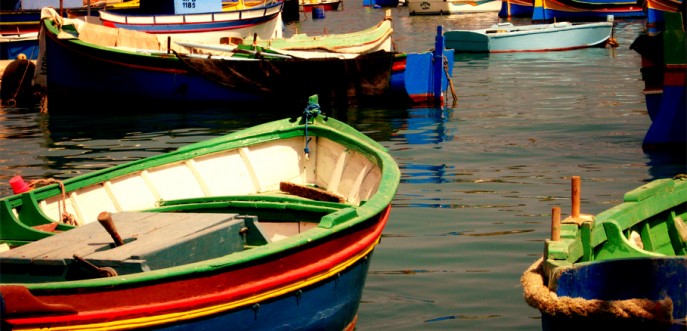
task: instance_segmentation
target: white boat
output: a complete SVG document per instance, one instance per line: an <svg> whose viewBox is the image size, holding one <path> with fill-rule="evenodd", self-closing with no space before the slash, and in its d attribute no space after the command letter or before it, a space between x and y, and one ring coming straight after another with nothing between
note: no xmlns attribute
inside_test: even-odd
<svg viewBox="0 0 687 331"><path fill-rule="evenodd" d="M208 43L221 43L232 38L242 38L256 34L260 37L265 39L282 37L282 23L281 14L283 7L283 1L269 1L262 5L239 10L224 11L221 0L210 0L194 2L192 6L187 2L167 0L142 0L139 8L122 11L99 10L100 18L104 26L144 32L155 35L161 43L166 44L169 37L173 41L188 41Z"/></svg>
<svg viewBox="0 0 687 331"><path fill-rule="evenodd" d="M549 24L541 24L521 26L516 26L511 23L498 23L487 29L473 30L449 30L444 33L446 48L453 49L459 52L528 52L551 51L561 51L602 45L609 41L612 35L613 21L579 24L575 24L568 22L560 22Z"/></svg>
<svg viewBox="0 0 687 331"><path fill-rule="evenodd" d="M463 0L408 0L407 2L408 10L410 15L439 15L462 14L474 13L493 12L497 12L501 9L502 1L498 0L479 0L475 1Z"/></svg>

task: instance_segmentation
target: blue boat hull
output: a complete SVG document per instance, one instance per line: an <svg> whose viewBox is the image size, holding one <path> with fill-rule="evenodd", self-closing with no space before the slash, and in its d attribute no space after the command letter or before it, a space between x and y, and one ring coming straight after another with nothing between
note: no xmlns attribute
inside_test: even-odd
<svg viewBox="0 0 687 331"><path fill-rule="evenodd" d="M401 71L393 71L391 79L391 88L394 93L411 99L413 104L419 107L432 105L434 96L434 87L437 77L441 82L440 89L442 92L447 90L449 86L449 82L447 78L446 73L442 70L435 74L433 66L434 53L427 53L413 53L407 55L405 70ZM443 51L447 62L452 64L454 61L454 50L450 49ZM447 67L448 73L448 77L451 77L453 72L453 64Z"/></svg>
<svg viewBox="0 0 687 331"><path fill-rule="evenodd" d="M10 60L15 59L21 54L25 55L27 59L32 60L38 59L39 49L37 40L22 40L20 41L16 41L0 42L0 60Z"/></svg>
<svg viewBox="0 0 687 331"><path fill-rule="evenodd" d="M413 53L407 54L403 64L394 64L394 68L392 72L390 83L392 94L408 99L410 103L416 107L438 107L446 105L446 93L449 88L453 89L451 78L453 74L454 60L454 49L445 49L445 39L442 26L438 26L435 38L435 46L433 51L422 53Z"/></svg>
<svg viewBox="0 0 687 331"><path fill-rule="evenodd" d="M107 105L164 107L186 103L203 102L207 103L250 102L260 100L257 95L228 88L198 73L193 72L181 66L173 55L169 59L159 58L151 61L144 56L129 54L114 57L105 50L90 48L70 48L69 41L57 40L51 33L46 38L46 48L50 63L56 63L47 67L48 108L62 108L92 106L94 102L102 107ZM106 91L108 97L103 96Z"/></svg>
<svg viewBox="0 0 687 331"><path fill-rule="evenodd" d="M164 53L146 53L116 50L75 39L59 39L51 21L45 20L46 61L39 61L39 76L45 76L50 112L95 112L99 109L118 108L118 112L133 112L145 109L150 112L201 104L235 107L260 104L278 104L284 108L301 105L308 95L318 94L324 105L345 106L388 102L389 93L393 96L392 102L401 101L406 105L423 106L430 102L440 104L443 91L447 90L453 67L453 51L420 53L407 55L384 52L365 54L354 59L266 60L249 58L211 59ZM389 76L394 59L398 56L408 58L403 68ZM435 49L443 50L443 34L437 33L438 45ZM318 74L303 76L303 72L314 72Z"/></svg>
<svg viewBox="0 0 687 331"><path fill-rule="evenodd" d="M586 316L576 318L551 316L547 314L542 314L542 325L544 330L578 330L591 327L595 328L610 326L618 330L685 330L685 319L687 315L687 287L687 260L683 257L658 257L654 258L638 258L620 259L589 263L582 263L562 272L556 282L557 286L556 294L560 297L565 296L576 298L607 300L625 300L639 298L658 301L669 297L672 301L672 316L675 321L671 324L661 324L651 320L641 321L634 320L622 321L609 317L590 318Z"/></svg>
<svg viewBox="0 0 687 331"><path fill-rule="evenodd" d="M283 330L353 330L357 317L357 313L369 267L369 263L372 252L348 269L334 277L313 285L303 290L296 295L289 293L276 299L261 303L252 307L232 311L205 319L172 325L158 330L178 331L185 330L193 331L202 330L220 330L224 329L260 331Z"/></svg>
<svg viewBox="0 0 687 331"><path fill-rule="evenodd" d="M642 57L642 78L645 82L645 93L646 106L651 122L643 141L643 150L662 150L684 152L687 145L687 89L687 64L685 64L685 35L682 14L673 12L662 12L661 20L668 19L659 26L655 24L651 25L659 31L667 30L662 33L652 32L651 28L647 29L649 33L645 35L640 35L633 43L630 48L638 52Z"/></svg>
<svg viewBox="0 0 687 331"><path fill-rule="evenodd" d="M533 5L533 1L528 2L524 1L521 3L516 3L505 0L502 1L502 5L501 9L498 14L499 18L516 17L532 17L534 7Z"/></svg>

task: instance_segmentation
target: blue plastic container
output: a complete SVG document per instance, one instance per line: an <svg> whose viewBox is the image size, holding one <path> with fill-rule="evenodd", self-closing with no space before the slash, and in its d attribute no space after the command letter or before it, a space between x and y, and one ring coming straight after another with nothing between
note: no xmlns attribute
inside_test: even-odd
<svg viewBox="0 0 687 331"><path fill-rule="evenodd" d="M324 6L318 5L319 6L314 6L312 12L312 18L315 19L324 19L325 17L325 11Z"/></svg>

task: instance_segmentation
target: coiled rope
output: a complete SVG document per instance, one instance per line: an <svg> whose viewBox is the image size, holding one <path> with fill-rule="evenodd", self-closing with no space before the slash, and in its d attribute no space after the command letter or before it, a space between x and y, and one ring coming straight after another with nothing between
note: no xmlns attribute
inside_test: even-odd
<svg viewBox="0 0 687 331"><path fill-rule="evenodd" d="M64 185L61 181L50 178L48 179L41 179L30 181L27 185L32 189L39 185L43 185L58 184L60 188L61 192L62 198L58 203L58 212L61 217L60 222L67 224L76 226L80 225L79 222L71 213L67 212L66 197L66 193Z"/></svg>
<svg viewBox="0 0 687 331"><path fill-rule="evenodd" d="M637 299L615 300L606 300L575 298L564 296L560 297L554 292L550 291L544 283L543 270L543 258L540 258L523 273L521 281L524 291L525 301L531 306L538 309L545 314L558 317L578 317L617 318L641 321L652 321L661 325L670 325L672 322L673 301L668 297L661 300Z"/></svg>

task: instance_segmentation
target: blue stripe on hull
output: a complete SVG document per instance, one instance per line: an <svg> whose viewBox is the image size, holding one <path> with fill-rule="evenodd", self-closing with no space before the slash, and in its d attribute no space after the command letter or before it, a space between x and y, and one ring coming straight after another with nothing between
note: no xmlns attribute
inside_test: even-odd
<svg viewBox="0 0 687 331"><path fill-rule="evenodd" d="M533 12L534 8L533 6L526 6L515 4L510 4L510 17L532 17ZM508 12L508 4L504 1L501 9L498 14L499 17L504 18L509 17Z"/></svg>
<svg viewBox="0 0 687 331"><path fill-rule="evenodd" d="M564 20L587 20L591 19L606 20L608 15L613 15L615 19L624 18L644 18L646 14L642 11L620 11L622 10L614 11L610 10L607 12L581 11L582 12L563 11L547 9L543 9L539 7L536 7L533 12L532 21L553 21L554 19L559 21Z"/></svg>
<svg viewBox="0 0 687 331"><path fill-rule="evenodd" d="M232 311L216 316L161 328L159 330L177 331L186 330L249 330L253 331L266 330L344 330L356 317L369 267L369 260L373 254L369 254L366 258L361 259L350 268L335 277L270 301L262 302L246 308Z"/></svg>

